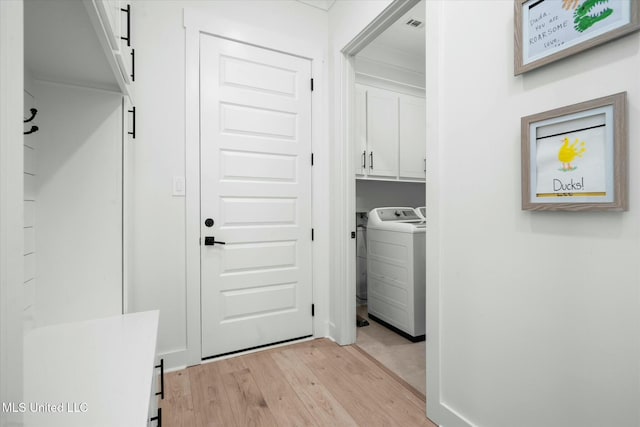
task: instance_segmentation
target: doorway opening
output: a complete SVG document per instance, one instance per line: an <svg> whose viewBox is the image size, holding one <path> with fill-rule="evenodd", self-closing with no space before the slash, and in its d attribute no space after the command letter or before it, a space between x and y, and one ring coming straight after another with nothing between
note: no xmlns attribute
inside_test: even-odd
<svg viewBox="0 0 640 427"><path fill-rule="evenodd" d="M356 233L355 254L349 254L352 274L351 288L354 294L354 340L356 344L422 394L426 392L425 299L425 223L424 215L425 197L426 154L425 65L425 2L421 0L408 3L374 35L359 44L358 49L345 50L350 78L347 82L347 94L351 101L349 134L351 195L349 215ZM392 217L383 217L388 212Z"/></svg>

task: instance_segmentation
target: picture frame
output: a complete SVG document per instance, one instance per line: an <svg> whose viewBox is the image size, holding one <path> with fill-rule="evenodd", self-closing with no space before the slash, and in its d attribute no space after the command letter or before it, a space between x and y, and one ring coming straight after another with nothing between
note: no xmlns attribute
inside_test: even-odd
<svg viewBox="0 0 640 427"><path fill-rule="evenodd" d="M639 30L640 26L640 6L638 0L514 0L514 75L518 75L610 41Z"/></svg>
<svg viewBox="0 0 640 427"><path fill-rule="evenodd" d="M628 207L627 186L627 148L626 91L615 94L567 106L521 118L522 210L539 211L626 211Z"/></svg>

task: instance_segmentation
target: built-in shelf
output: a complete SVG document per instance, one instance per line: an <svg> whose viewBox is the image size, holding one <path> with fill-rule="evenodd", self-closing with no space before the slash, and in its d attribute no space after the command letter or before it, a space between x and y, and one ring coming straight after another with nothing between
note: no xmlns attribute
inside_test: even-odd
<svg viewBox="0 0 640 427"><path fill-rule="evenodd" d="M154 372L159 311L149 311L80 322L57 325L34 329L24 336L24 419L26 427L46 426L53 427L121 426L128 427L147 426L150 401Z"/></svg>
<svg viewBox="0 0 640 427"><path fill-rule="evenodd" d="M24 54L25 66L34 79L99 89L121 93L132 99L132 86L125 80L116 56L110 48L107 31L104 27L94 1L90 0L24 0L24 25L25 43Z"/></svg>

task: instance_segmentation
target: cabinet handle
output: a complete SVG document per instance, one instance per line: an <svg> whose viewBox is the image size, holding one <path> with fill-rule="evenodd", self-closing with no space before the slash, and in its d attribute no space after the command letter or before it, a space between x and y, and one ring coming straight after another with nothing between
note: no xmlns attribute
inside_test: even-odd
<svg viewBox="0 0 640 427"><path fill-rule="evenodd" d="M160 395L162 400L164 399L164 359L162 358L159 365L155 366L155 368L160 368L160 372L161 390L160 392L156 392L155 395Z"/></svg>
<svg viewBox="0 0 640 427"><path fill-rule="evenodd" d="M150 418L150 421L157 421L157 427L161 427L162 425L162 408L158 408L157 411L157 416L155 417Z"/></svg>
<svg viewBox="0 0 640 427"><path fill-rule="evenodd" d="M132 65L131 69L132 71L130 75L133 83L135 80L135 49L132 48L131 51L131 57Z"/></svg>
<svg viewBox="0 0 640 427"><path fill-rule="evenodd" d="M127 13L127 33L126 37L121 36L121 39L126 41L127 42L127 46L130 47L131 45L131 38L130 36L131 32L131 28L130 24L131 20L130 21L131 12L131 8L129 4L125 8L121 8L121 11Z"/></svg>
<svg viewBox="0 0 640 427"><path fill-rule="evenodd" d="M427 169L426 164L426 156L424 159L424 171L425 173Z"/></svg>
<svg viewBox="0 0 640 427"><path fill-rule="evenodd" d="M132 113L132 131L129 131L128 134L133 136L132 137L134 140L136 137L136 108L134 105L131 110L128 110L129 113Z"/></svg>
<svg viewBox="0 0 640 427"><path fill-rule="evenodd" d="M370 169L373 169L374 165L373 160L373 152L370 152Z"/></svg>
<svg viewBox="0 0 640 427"><path fill-rule="evenodd" d="M366 169L366 151L367 150L363 151L362 156L362 168L365 169Z"/></svg>

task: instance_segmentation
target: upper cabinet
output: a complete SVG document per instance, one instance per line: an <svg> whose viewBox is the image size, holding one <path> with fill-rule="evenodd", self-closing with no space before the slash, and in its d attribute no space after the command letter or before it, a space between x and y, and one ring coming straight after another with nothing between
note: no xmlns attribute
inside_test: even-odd
<svg viewBox="0 0 640 427"><path fill-rule="evenodd" d="M133 99L133 89L135 53L131 41L131 24L132 14L129 1L117 0L24 0L24 52L25 68L32 73L34 80L57 82L116 92Z"/></svg>
<svg viewBox="0 0 640 427"><path fill-rule="evenodd" d="M425 124L426 116L426 106L425 99L417 97L401 94L399 97L399 111L398 115L399 119L399 140L402 142L399 145L399 178L405 178L410 179L414 178L421 179L425 179L426 167L426 128Z"/></svg>
<svg viewBox="0 0 640 427"><path fill-rule="evenodd" d="M135 50L132 43L131 8L131 2L122 0L83 0L92 23L98 35L99 39L119 86L123 93L129 97L132 103L134 96L132 84L135 80Z"/></svg>
<svg viewBox="0 0 640 427"><path fill-rule="evenodd" d="M135 78L135 68L134 64L135 60L135 51L132 47L131 32L131 6L128 1L114 0L94 0L93 3L97 10L103 25L111 49L116 59L121 74L126 84L131 84Z"/></svg>
<svg viewBox="0 0 640 427"><path fill-rule="evenodd" d="M424 181L426 157L425 150L425 99L385 89L356 84L355 117L355 133L354 154L356 177L361 179Z"/></svg>

